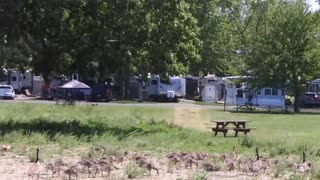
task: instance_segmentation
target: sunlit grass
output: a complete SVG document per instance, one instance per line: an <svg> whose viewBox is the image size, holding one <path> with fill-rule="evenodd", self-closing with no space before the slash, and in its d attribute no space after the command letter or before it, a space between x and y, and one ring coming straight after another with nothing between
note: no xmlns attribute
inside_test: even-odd
<svg viewBox="0 0 320 180"><path fill-rule="evenodd" d="M193 111L189 114L185 111L186 115L181 119L188 118L189 123L193 118L192 113L200 113L200 119L196 119L195 125L199 122L202 126L187 126L188 128L177 127L173 122L175 117L173 107L141 107L119 106L98 106L84 105L69 106L34 104L11 104L0 103L0 129L1 133L0 140L1 143L9 143L18 146L24 145L33 146L58 146L63 149L70 149L80 147L105 147L110 149L143 150L157 152L182 151L230 152L235 145L238 152L251 155L254 151L255 147L259 146L262 150L261 154L269 156L284 156L292 154L300 155L303 150L307 151L308 155L315 157L320 157L320 146L317 142L320 135L318 128L320 124L319 119L320 115L313 113L294 114L272 113L262 112L254 113L232 112L210 109L201 109L201 111ZM211 120L220 120L222 119L226 120L233 119L240 119L249 120L248 127L257 127L253 132L249 133L248 138L244 138L242 134L236 139L231 132L228 138L224 138L221 133L215 137L212 132L203 125Z"/></svg>

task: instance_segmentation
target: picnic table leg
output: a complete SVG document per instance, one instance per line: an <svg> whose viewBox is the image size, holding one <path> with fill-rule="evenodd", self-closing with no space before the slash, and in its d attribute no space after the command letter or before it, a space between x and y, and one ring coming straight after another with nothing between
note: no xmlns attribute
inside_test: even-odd
<svg viewBox="0 0 320 180"><path fill-rule="evenodd" d="M211 129L214 131L215 131L215 136L217 136L217 130L214 130L214 128Z"/></svg>
<svg viewBox="0 0 320 180"><path fill-rule="evenodd" d="M224 132L224 137L226 137L226 132L224 130L223 134Z"/></svg>
<svg viewBox="0 0 320 180"><path fill-rule="evenodd" d="M235 131L235 137L238 137L238 131Z"/></svg>

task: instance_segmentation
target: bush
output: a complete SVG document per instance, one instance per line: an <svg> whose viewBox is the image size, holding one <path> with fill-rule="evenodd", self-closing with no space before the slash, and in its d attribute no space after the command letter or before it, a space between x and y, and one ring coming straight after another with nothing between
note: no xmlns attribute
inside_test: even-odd
<svg viewBox="0 0 320 180"><path fill-rule="evenodd" d="M202 101L202 97L200 96L194 96L193 99L195 101Z"/></svg>
<svg viewBox="0 0 320 180"><path fill-rule="evenodd" d="M142 177L145 171L137 165L132 163L131 161L126 167L125 171L129 179L133 179L137 178Z"/></svg>
<svg viewBox="0 0 320 180"><path fill-rule="evenodd" d="M253 141L255 141L252 137L246 136L245 136L242 141L241 144L241 146L249 148L253 147L253 146L255 142Z"/></svg>
<svg viewBox="0 0 320 180"><path fill-rule="evenodd" d="M291 99L287 98L285 100L285 105L288 106L292 105L292 103Z"/></svg>

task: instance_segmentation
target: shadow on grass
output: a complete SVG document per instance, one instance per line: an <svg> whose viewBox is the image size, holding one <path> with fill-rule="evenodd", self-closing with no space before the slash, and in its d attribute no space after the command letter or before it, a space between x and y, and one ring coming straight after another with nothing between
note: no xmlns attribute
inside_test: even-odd
<svg viewBox="0 0 320 180"><path fill-rule="evenodd" d="M101 135L107 133L116 136L120 140L132 135L141 135L163 131L163 128L154 128L150 130L145 130L139 127L132 126L130 127L110 127L106 124L98 122L93 122L85 124L80 122L79 120L64 121L60 122L40 118L36 119L26 122L22 122L10 120L5 122L0 122L0 131L2 136L11 132L16 131L22 131L26 135L37 132L38 133L46 133L50 138L54 138L58 134L66 134L75 136L79 138L85 136L90 137L94 135Z"/></svg>

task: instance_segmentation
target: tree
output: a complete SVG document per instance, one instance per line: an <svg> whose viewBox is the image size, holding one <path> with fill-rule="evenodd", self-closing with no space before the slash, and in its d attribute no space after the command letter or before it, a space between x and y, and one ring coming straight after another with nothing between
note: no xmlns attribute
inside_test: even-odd
<svg viewBox="0 0 320 180"><path fill-rule="evenodd" d="M0 32L0 52L1 50L0 66L4 66L7 68L19 68L23 70L30 65L28 60L30 55L31 51L22 39L23 29L20 28L19 23L19 18L23 9L24 5L23 0L14 0L10 1L0 0L0 25L1 23Z"/></svg>
<svg viewBox="0 0 320 180"><path fill-rule="evenodd" d="M65 47L66 41L65 36L66 38L64 22L68 11L65 7L68 1L60 0L49 0L45 1L41 0L32 0L30 1L24 1L24 5L19 16L19 25L20 29L23 29L23 39L28 45L32 50L32 65L35 73L41 73L46 83L50 82L49 81L49 77L52 73L61 71L61 65L64 60L62 54L66 51Z"/></svg>
<svg viewBox="0 0 320 180"><path fill-rule="evenodd" d="M281 1L272 3L262 2L258 4L260 10L264 10L262 14L259 10L260 18L255 19L250 28L252 34L255 34L249 38L250 44L248 47L246 59L246 66L248 74L253 77L253 86L258 87L267 87L282 88L293 94L294 98L294 112L299 111L299 98L302 94L302 79L308 79L317 72L320 66L319 55L320 42L319 29L320 31L319 13L314 13L310 11L304 1L296 0L298 1Z"/></svg>
<svg viewBox="0 0 320 180"><path fill-rule="evenodd" d="M191 11L194 16L198 21L197 25L199 26L200 30L199 37L202 42L202 45L199 51L201 56L201 62L197 67L194 63L193 67L196 66L197 70L203 73L199 74L204 74L210 72L215 74L219 76L224 76L229 74L237 73L236 67L235 69L233 64L237 64L238 57L236 53L239 45L237 29L236 22L231 17L235 16L235 10L241 5L238 2L225 0L221 1L215 0L199 0L195 1L189 2L193 4ZM235 18L238 20L238 17Z"/></svg>
<svg viewBox="0 0 320 180"><path fill-rule="evenodd" d="M168 77L168 75L179 75L188 73L192 68L193 65L200 62L199 49L201 45L201 41L199 39L199 28L197 25L197 21L189 11L190 4L183 0L173 0L171 1L146 1L145 6L147 13L145 17L146 25L144 30L146 39L140 52L144 58L138 65L138 69L147 73L147 72L159 74L164 77Z"/></svg>

